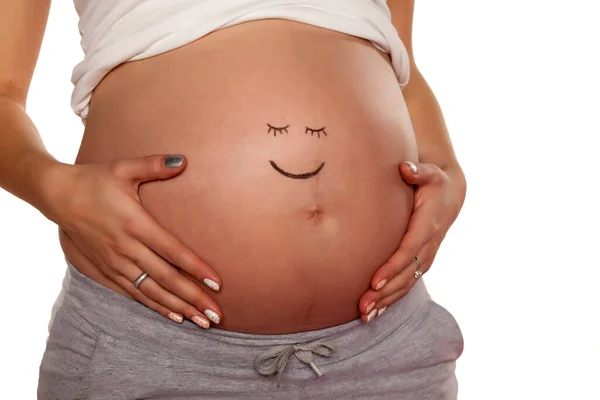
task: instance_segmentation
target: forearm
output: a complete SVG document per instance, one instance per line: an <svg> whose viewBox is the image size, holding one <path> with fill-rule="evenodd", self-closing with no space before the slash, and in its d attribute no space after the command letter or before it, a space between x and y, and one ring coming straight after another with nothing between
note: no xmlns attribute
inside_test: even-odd
<svg viewBox="0 0 600 400"><path fill-rule="evenodd" d="M454 151L442 111L434 94L429 86L417 69L412 69L410 82L403 91L415 133L418 148L419 162L424 163L432 163L444 170L451 169L461 170Z"/></svg>
<svg viewBox="0 0 600 400"><path fill-rule="evenodd" d="M37 130L20 103L7 96L0 94L0 187L27 202L44 213L48 196L54 185L50 177L57 167L64 164L60 163L47 152Z"/></svg>

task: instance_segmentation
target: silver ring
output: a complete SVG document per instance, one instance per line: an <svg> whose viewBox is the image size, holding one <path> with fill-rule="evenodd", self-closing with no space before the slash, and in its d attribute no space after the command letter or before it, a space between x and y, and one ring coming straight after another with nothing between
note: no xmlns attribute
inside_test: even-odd
<svg viewBox="0 0 600 400"><path fill-rule="evenodd" d="M144 272L133 282L133 284L135 288L139 288L140 284L149 276L148 273Z"/></svg>
<svg viewBox="0 0 600 400"><path fill-rule="evenodd" d="M420 271L421 265L419 258L416 256L415 255L414 259L416 263L417 267L415 273L414 272L414 277L415 279L419 279L423 274L423 273L424 272Z"/></svg>

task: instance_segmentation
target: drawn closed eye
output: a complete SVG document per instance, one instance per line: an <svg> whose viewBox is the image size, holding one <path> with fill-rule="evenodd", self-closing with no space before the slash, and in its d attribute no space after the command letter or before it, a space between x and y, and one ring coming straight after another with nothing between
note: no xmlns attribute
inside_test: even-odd
<svg viewBox="0 0 600 400"><path fill-rule="evenodd" d="M287 125L283 127L276 127L269 124L267 124L269 128L268 133L268 134L273 133L273 136L277 136L278 134L289 133L288 130L288 129L290 126L291 125Z"/></svg>
<svg viewBox="0 0 600 400"><path fill-rule="evenodd" d="M310 133L312 137L316 133L319 139L321 134L327 136L327 134L325 130L326 127L325 127L318 129L314 129L307 127L306 128L305 134L306 134Z"/></svg>

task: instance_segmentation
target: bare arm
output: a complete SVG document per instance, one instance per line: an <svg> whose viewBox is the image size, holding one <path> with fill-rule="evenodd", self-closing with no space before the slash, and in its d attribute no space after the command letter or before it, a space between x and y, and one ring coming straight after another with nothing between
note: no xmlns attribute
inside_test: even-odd
<svg viewBox="0 0 600 400"><path fill-rule="evenodd" d="M217 273L168 231L161 227L142 206L137 191L141 183L161 179L168 179L180 173L185 167L185 157L176 157L177 162L171 166L166 155L151 155L135 159L125 159L112 162L74 165L59 162L48 153L36 128L26 112L26 101L49 14L50 0L0 0L0 187L29 203L57 224L92 268L88 273L96 278L103 277L106 286L128 295L177 323L182 323L184 315L204 328L220 322L222 312L214 300L194 282L180 274L174 265L182 269L212 290L218 290L222 283ZM144 271L150 276L137 288L133 283Z"/></svg>
<svg viewBox="0 0 600 400"><path fill-rule="evenodd" d="M50 0L8 0L0 3L0 186L41 210L44 208L44 192L49 185L49 172L61 164L47 152L36 128L26 113L26 101L31 80L38 56L49 13Z"/></svg>
<svg viewBox="0 0 600 400"><path fill-rule="evenodd" d="M442 112L435 95L418 69L413 54L412 39L414 6L415 0L388 0L388 5L392 14L392 21L409 54L410 60L410 81L403 91L414 128L418 146L420 163L432 163L444 170L451 170L462 176L462 171L456 158Z"/></svg>

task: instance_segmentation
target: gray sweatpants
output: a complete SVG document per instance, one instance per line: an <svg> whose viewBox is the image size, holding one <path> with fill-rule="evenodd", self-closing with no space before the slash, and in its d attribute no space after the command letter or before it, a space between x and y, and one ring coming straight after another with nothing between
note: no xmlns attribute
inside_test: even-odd
<svg viewBox="0 0 600 400"><path fill-rule="evenodd" d="M460 329L452 315L430 299L422 280L403 298L388 308L385 313L366 324L359 320L320 330L280 335L261 335L232 332L214 328L204 330L187 320L181 325L173 323L138 302L111 290L83 275L68 262L62 289L53 307L45 353L40 367L38 400L182 399L361 399L446 400L457 398L457 383L455 375L455 362L463 351L463 341ZM256 362L268 350L272 357L262 361L263 368L276 361L285 365L283 373L272 376L263 376L257 372ZM321 378L309 364L311 357L314 368L323 374Z"/></svg>

